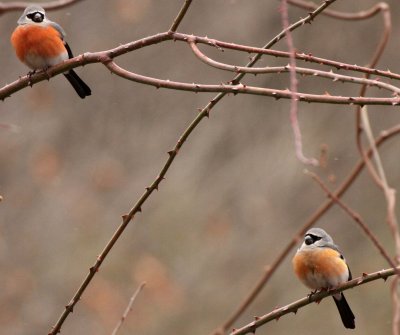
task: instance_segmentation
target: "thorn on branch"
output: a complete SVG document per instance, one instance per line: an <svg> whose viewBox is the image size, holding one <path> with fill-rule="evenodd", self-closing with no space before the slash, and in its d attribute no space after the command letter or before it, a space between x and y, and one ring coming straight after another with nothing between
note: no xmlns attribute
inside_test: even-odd
<svg viewBox="0 0 400 335"><path fill-rule="evenodd" d="M73 313L74 309L73 305L74 304L70 303L64 307L66 308L65 309L69 311L71 313Z"/></svg>
<svg viewBox="0 0 400 335"><path fill-rule="evenodd" d="M278 99L279 101L280 97L277 93L278 92L273 92L272 95L277 101Z"/></svg>

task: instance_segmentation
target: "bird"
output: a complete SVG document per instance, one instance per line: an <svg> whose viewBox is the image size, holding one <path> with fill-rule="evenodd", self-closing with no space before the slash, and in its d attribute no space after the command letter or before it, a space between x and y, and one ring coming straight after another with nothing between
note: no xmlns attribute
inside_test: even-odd
<svg viewBox="0 0 400 335"><path fill-rule="evenodd" d="M348 265L345 259L329 234L320 228L312 228L304 234L304 241L296 253L292 260L294 271L297 276L303 284L314 291L323 290L328 290L336 287L352 279L352 275ZM332 295L338 310L342 321L345 328L351 329L355 329L355 317L342 292Z"/></svg>
<svg viewBox="0 0 400 335"><path fill-rule="evenodd" d="M66 34L62 27L58 24L49 20L45 15L45 11L41 6L35 5L30 5L25 10L17 22L18 25L11 35L11 43L15 50L16 54L20 61L27 65L34 72L38 70L42 70L46 71L49 67L56 65L66 60L74 57L72 53L71 49L64 39ZM91 90L87 84L81 79L73 69L64 72L64 75L82 99L91 95Z"/></svg>

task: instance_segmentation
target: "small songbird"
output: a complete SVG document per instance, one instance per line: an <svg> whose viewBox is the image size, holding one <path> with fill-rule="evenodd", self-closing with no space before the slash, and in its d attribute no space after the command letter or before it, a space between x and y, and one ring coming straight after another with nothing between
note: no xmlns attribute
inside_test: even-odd
<svg viewBox="0 0 400 335"><path fill-rule="evenodd" d="M298 277L305 285L313 290L330 289L335 288L344 283L352 279L350 270L342 254L334 243L332 238L323 229L317 228L312 228L305 233L304 241L292 260L294 271ZM332 296L335 302L341 317L343 323L346 328L355 329L355 317L346 300L342 292Z"/></svg>
<svg viewBox="0 0 400 335"><path fill-rule="evenodd" d="M45 70L68 59L73 57L72 51L64 39L66 34L60 25L47 19L44 9L37 5L31 5L25 9L22 15L17 22L18 24L11 37L11 42L19 59L34 71L39 70ZM64 74L77 93L82 99L91 94L91 90L87 84L71 69Z"/></svg>

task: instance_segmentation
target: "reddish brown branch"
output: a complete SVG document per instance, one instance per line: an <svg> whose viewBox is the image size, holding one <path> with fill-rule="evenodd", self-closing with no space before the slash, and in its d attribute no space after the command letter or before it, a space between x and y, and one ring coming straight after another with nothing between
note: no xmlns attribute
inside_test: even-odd
<svg viewBox="0 0 400 335"><path fill-rule="evenodd" d="M129 52L151 45L163 42L172 39L186 41L193 37L189 35L177 33L165 32L134 41L109 50L91 53L86 53L78 56L53 67L44 72L39 72L30 76L25 76L14 82L5 86L0 89L0 99L4 100L12 94L26 87L54 76L76 67L94 63L103 62L106 66L114 58ZM233 85L209 85L182 83L143 76L115 67L117 73L121 74L127 78L145 84L172 89L185 90L195 92L211 92L251 94L262 95L278 98L290 99L292 95L290 91L256 87L245 86L238 83L244 75L243 73L238 74L232 81ZM346 97L314 94L298 93L296 97L298 101L356 105L396 105L400 103L400 99L396 97L390 98L354 97ZM365 71L400 79L400 75L373 69L364 68L360 71ZM360 70L358 66L352 66L336 62L337 67L345 69ZM214 40L196 37L197 42L207 42L207 44L219 44ZM255 59L259 59L260 52L247 66L253 66ZM254 50L265 51L263 48L252 48ZM311 59L302 54L301 59ZM241 46L237 50L244 50ZM300 56L296 53L296 58ZM109 65L111 68L115 65Z"/></svg>
<svg viewBox="0 0 400 335"><path fill-rule="evenodd" d="M179 26L187 12L192 2L192 0L185 0L185 1L180 11L174 21L170 28L171 33L172 32L175 32Z"/></svg>
<svg viewBox="0 0 400 335"><path fill-rule="evenodd" d="M258 74L271 74L273 73L278 74L288 72L290 72L292 65L269 67L246 67L228 64L216 61L205 55L197 46L195 37L191 37L188 41L192 51L199 60L210 66L223 70L237 73ZM329 79L335 82L343 82L354 83L384 89L389 91L393 94L400 95L400 88L390 84L377 80L368 79L364 77L362 78L338 74L332 71L323 71L310 68L306 68L295 66L294 69L296 73L300 74Z"/></svg>
<svg viewBox="0 0 400 335"><path fill-rule="evenodd" d="M353 97L347 96L334 96L326 94L321 95L298 92L293 92L289 90L282 90L243 85L242 83L232 85L228 84L223 84L213 85L179 82L161 79L140 75L129 71L122 68L112 61L107 61L104 65L111 71L117 75L125 79L159 88L165 88L183 91L200 92L214 92L238 94L245 94L265 96L271 97L277 99L290 99L295 98L297 101L311 103L325 103L351 105L396 105L400 104L400 98L396 97L392 98Z"/></svg>
<svg viewBox="0 0 400 335"><path fill-rule="evenodd" d="M292 313L296 314L301 308L343 291L381 279L386 281L388 277L395 275L400 269L400 268L394 268L378 271L370 274L366 274L347 282L339 287L328 291L321 291L303 298L283 307L275 309L271 312L260 317L255 317L254 321L241 328L232 330L231 335L244 335L250 333L255 333L258 328L267 323L275 320L279 320L282 316Z"/></svg>
<svg viewBox="0 0 400 335"><path fill-rule="evenodd" d="M365 161L369 173L371 177L380 188L384 190L384 186L382 181L370 160L368 158L365 152L362 142L362 135L363 131L361 113L363 112L360 106L356 108L356 141L359 152ZM383 53L388 41L391 31L391 18L390 11L388 5L383 3L377 8L382 8L383 18L384 27L381 39L369 64L368 67L375 67ZM360 96L365 96L367 91L368 86L365 83L361 88L360 92ZM364 77L369 80L370 74L366 73Z"/></svg>
<svg viewBox="0 0 400 335"><path fill-rule="evenodd" d="M353 21L360 20L364 20L370 18L374 16L381 11L385 11L388 10L388 5L384 2L380 2L369 9L354 13L341 12L339 11L328 9L323 12L322 15L329 16L336 19ZM289 4L308 10L313 10L318 6L314 3L309 1L297 0L287 0Z"/></svg>
<svg viewBox="0 0 400 335"><path fill-rule="evenodd" d="M400 255L400 236L397 219L395 211L396 197L396 192L388 185L382 163L378 151L374 145L372 131L370 125L368 111L360 106L356 108L356 139L357 147L362 158L363 158L368 169L369 174L373 180L383 192L387 203L387 222L394 238L396 249L396 262L399 263ZM369 67L375 67L383 53L388 42L392 27L389 7L386 3L382 3L377 6L382 11L384 27L381 39L376 49L375 53L370 62ZM398 291L392 289L393 315L393 328L392 326L393 335L399 335L399 330L400 310L399 295ZM374 156L378 171L377 171L366 153L362 143L362 137L363 129L372 147ZM367 86L363 85L361 89L360 96L365 96L367 91ZM365 74L365 78L369 78L369 74ZM396 277L395 283L399 282Z"/></svg>
<svg viewBox="0 0 400 335"><path fill-rule="evenodd" d="M311 227L334 205L334 201L331 199L322 204L310 217L302 227L298 230L294 236L283 249L268 268L239 306L225 323L215 331L215 334L223 334L233 326L234 322L238 319L254 300L258 295L278 268L302 238L305 232ZM349 175L333 194L339 199L350 187L361 172L365 165L365 161L361 159L352 170ZM376 146L380 146L388 139L400 134L400 125L383 132L376 140ZM368 150L368 155L371 155L372 151Z"/></svg>
<svg viewBox="0 0 400 335"><path fill-rule="evenodd" d="M67 317L72 313L73 309L80 299L83 293L99 269L102 263L121 235L136 214L141 212L142 206L152 193L159 188L160 183L164 179L166 174L184 143L203 118L207 117L211 109L224 97L226 93L220 93L215 97L203 108L198 115L180 137L172 151L168 152L168 158L158 175L153 182L146 190L133 207L128 214L123 216L123 221L98 257L95 263L90 269L86 277L50 332L49 335L54 335L60 332L62 326ZM97 53L96 55L92 54L91 62L101 62L106 65L111 64L114 57L145 46L161 42L168 39L175 37L176 33L167 32L167 33L158 34L135 42L129 43L108 51ZM336 0L327 1L304 19L300 20L301 24L296 23L290 26L289 29L294 29L301 26L305 22L309 22L324 9ZM49 75L65 72L67 66L73 67L77 66L73 59L50 69L48 71L53 71ZM87 59L91 55L85 54L74 58L82 62L82 66L85 59L89 63ZM255 56L246 66L253 66L261 56L261 54ZM232 81L234 84L242 78L245 74L238 74ZM271 46L279 40L276 36L272 41L267 44L266 47ZM187 37L183 38L186 42Z"/></svg>
<svg viewBox="0 0 400 335"><path fill-rule="evenodd" d="M221 41L204 37L175 33L174 36L174 40L181 41L187 41L191 38L195 38L196 43L200 43L215 47L222 49L227 49L251 53L266 55L283 58L290 58L290 53L288 52L243 45ZM296 52L295 56L297 60L329 66L341 70L345 70L358 72L385 77L392 79L399 80L400 78L400 74L394 73L388 70L385 71L364 66L355 65L314 56L312 54L306 53Z"/></svg>
<svg viewBox="0 0 400 335"><path fill-rule="evenodd" d="M296 70L296 62L295 53L296 53L294 45L293 37L291 33L288 29L289 23L287 0L281 0L281 9L280 7L282 24L286 33L286 43L290 54L289 59L290 89L291 93L290 114L290 122L292 129L294 137L295 149L296 156L298 160L304 164L316 166L320 165L315 158L310 158L306 157L303 151L303 147L302 136L301 130L298 118L298 100L297 96L298 90L298 82Z"/></svg>
<svg viewBox="0 0 400 335"><path fill-rule="evenodd" d="M329 190L329 189L323 182L318 175L309 171L305 172L312 177L326 194L340 207L357 223L374 245L391 267L396 268L396 264L393 261L377 238L371 231L363 220L360 214L356 212L349 207Z"/></svg>

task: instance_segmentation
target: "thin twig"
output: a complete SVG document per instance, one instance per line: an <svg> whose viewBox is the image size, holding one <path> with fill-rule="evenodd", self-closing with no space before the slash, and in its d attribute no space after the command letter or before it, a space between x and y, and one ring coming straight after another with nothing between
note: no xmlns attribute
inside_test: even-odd
<svg viewBox="0 0 400 335"><path fill-rule="evenodd" d="M391 284L391 293L392 303L394 307L395 308L399 306L400 306L399 293L398 291L399 287L399 276L396 276ZM399 334L400 330L399 328L400 322L400 314L394 311L393 313L392 326L392 334L394 335Z"/></svg>
<svg viewBox="0 0 400 335"><path fill-rule="evenodd" d="M387 208L387 222L392 232L395 241L396 253L396 262L399 263L400 259L400 236L397 217L395 212L396 196L395 190L389 186L387 180L381 159L378 151L374 143L372 129L366 107L357 106L356 111L356 139L357 147L368 169L370 175L375 182L383 191L386 200ZM382 55L388 42L392 27L389 6L385 3L381 3L380 8L383 14L384 30L380 41L376 49L375 53L370 62L369 67L375 67ZM393 335L399 335L400 307L399 293L397 289L392 289L393 315L393 320L392 331ZM364 130L373 152L374 161L377 167L377 172L375 169L363 147L361 137ZM367 86L363 85L361 89L360 96L364 96L367 90ZM364 75L368 80L369 73ZM393 285L399 282L396 279Z"/></svg>
<svg viewBox="0 0 400 335"><path fill-rule="evenodd" d="M370 175L377 185L384 190L384 184L374 167L370 160L366 157L362 142L363 124L368 137L370 141L370 145L372 145L371 139L373 138L372 131L368 119L368 114L364 108L364 112L361 105L356 108L356 143L360 154L364 159ZM381 39L371 60L368 67L375 67L378 63L388 42L391 31L391 17L388 5L386 5L382 11L383 15L384 28ZM360 92L360 96L365 96L367 91L367 85L364 84L361 88ZM364 77L367 79L369 79L370 74L366 73ZM379 154L375 151L375 157ZM379 158L377 158L378 162L379 165Z"/></svg>
<svg viewBox="0 0 400 335"><path fill-rule="evenodd" d="M290 68L289 66L290 82L291 99L290 108L290 122L292 129L294 137L295 147L295 151L297 159L304 164L315 166L319 166L318 160L314 158L309 158L304 155L303 148L302 135L298 117L298 99L296 96L298 92L298 81L296 73L296 68L295 49L292 34L288 29L289 23L287 0L281 0L281 8L280 8L282 24L286 33L286 42L290 55L289 60Z"/></svg>
<svg viewBox="0 0 400 335"><path fill-rule="evenodd" d="M192 2L192 0L185 0L185 1L180 11L177 16L173 22L172 26L170 28L170 32L175 32L182 21L188 10Z"/></svg>
<svg viewBox="0 0 400 335"><path fill-rule="evenodd" d="M124 312L122 316L112 333L112 335L116 335L119 330L126 319L128 315L132 310L133 304L135 301L137 297L142 290L146 284L146 282L143 282L136 290L130 299L129 303Z"/></svg>
<svg viewBox="0 0 400 335"><path fill-rule="evenodd" d="M323 15L342 20L356 21L357 20L364 20L374 16L379 12L389 9L387 3L383 2L379 2L369 9L354 13L341 12L339 11L329 9L325 10L322 14ZM313 10L318 6L314 3L309 1L297 0L287 0L289 4L308 10Z"/></svg>
<svg viewBox="0 0 400 335"><path fill-rule="evenodd" d="M283 58L289 58L290 54L289 52L270 49L267 49L244 45L217 40L205 37L196 36L179 33L174 33L173 38L177 41L181 41L185 42L194 38L196 42L210 46L216 47L222 49L227 49L251 53L266 55ZM365 66L361 66L319 57L313 55L309 53L297 52L295 54L296 59L301 61L308 62L329 66L338 69L364 73L375 75L397 80L400 80L400 74L395 73L388 70L384 71L385 70L376 69Z"/></svg>
<svg viewBox="0 0 400 335"><path fill-rule="evenodd" d="M250 292L245 298L226 322L214 331L214 334L222 334L232 327L233 324L254 300L258 295L275 272L294 248L296 247L306 231L310 228L334 205L334 201L331 199L322 204L309 218L301 228L297 231L293 237L281 251L259 279ZM362 158L354 167L350 173L334 193L337 198L341 197L349 188L362 171L365 165L365 161ZM382 132L375 142L378 147L384 143L389 139L400 134L400 125L397 126ZM371 155L372 151L370 149L367 155Z"/></svg>
<svg viewBox="0 0 400 335"><path fill-rule="evenodd" d="M248 86L240 83L231 85L229 84L204 84L181 82L174 81L145 76L129 71L119 66L113 61L107 61L103 63L111 72L125 79L135 82L160 88L200 93L201 92L213 92L239 94L245 94L265 96L271 97L277 99L292 99L293 97L300 102L315 103L323 103L347 105L385 105L392 106L400 104L400 97L381 98L369 97L343 96L337 96L326 94L314 94L298 92L293 92L289 90L282 90L252 86Z"/></svg>
<svg viewBox="0 0 400 335"><path fill-rule="evenodd" d="M289 64L284 66L266 67L246 67L228 64L216 61L205 55L197 46L195 37L190 37L188 41L190 47L196 57L207 65L223 70L236 73L259 74L270 74L274 73L276 74L285 73L291 71L292 66ZM305 68L297 66L294 69L297 74L306 75L330 79L335 82L343 82L353 83L375 87L387 90L393 94L400 95L400 88L390 84L377 80L373 80L362 77L362 78L338 74L332 71L324 71L311 68Z"/></svg>
<svg viewBox="0 0 400 335"><path fill-rule="evenodd" d="M360 214L348 207L345 203L332 193L317 174L306 170L305 173L313 178L327 195L340 207L357 223L381 254L391 267L395 268L396 266L395 262L392 259L377 238L371 231L365 223L362 218Z"/></svg>
<svg viewBox="0 0 400 335"><path fill-rule="evenodd" d="M169 156L166 162L158 175L153 182L146 190L133 207L128 214L123 216L123 221L98 257L95 263L89 270L89 272L69 303L48 335L54 335L60 332L62 326L66 319L71 313L85 290L96 274L104 260L134 216L141 211L142 206L149 197L159 186L184 143L203 118L208 117L210 110L227 94L224 92L217 95L202 109L198 115L180 137L173 150L168 152ZM102 62L107 66L111 65L111 60L117 56L133 50L141 48L147 45L155 44L174 37L176 33L165 32L143 39L138 42L120 46L120 47L100 53L97 53L97 57L91 59L91 62ZM324 1L326 2L303 19L288 28L293 30L305 23L309 22L324 9L336 0ZM48 71L53 71L50 75L60 71L59 73L63 73L66 69L60 69L64 66L77 67L73 60L69 60L62 64L52 67ZM257 54L246 66L252 66L261 58L261 54ZM270 47L279 41L280 33L264 47ZM81 65L88 60L88 54L85 54L76 58L81 61ZM232 81L232 83L238 82L246 74L238 74Z"/></svg>

